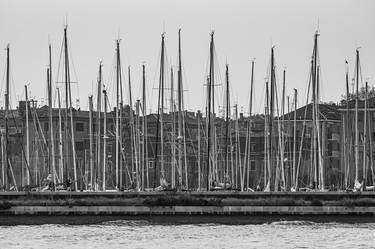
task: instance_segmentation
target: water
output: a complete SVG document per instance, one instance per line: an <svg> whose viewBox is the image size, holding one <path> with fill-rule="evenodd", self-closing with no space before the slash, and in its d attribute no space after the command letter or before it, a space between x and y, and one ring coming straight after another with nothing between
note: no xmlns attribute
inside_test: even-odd
<svg viewBox="0 0 375 249"><path fill-rule="evenodd" d="M189 248L341 248L375 248L375 223L339 223L335 222L325 223L318 223L307 221L285 221L246 225L229 225L213 223L197 224L163 224L142 220L120 220L104 222L98 224L84 225L51 224L41 225L0 226L0 248L96 248L176 248L180 249Z"/></svg>

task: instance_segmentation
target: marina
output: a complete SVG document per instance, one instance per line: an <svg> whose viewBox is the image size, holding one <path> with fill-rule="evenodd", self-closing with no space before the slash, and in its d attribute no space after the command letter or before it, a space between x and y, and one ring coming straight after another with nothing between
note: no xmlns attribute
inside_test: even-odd
<svg viewBox="0 0 375 249"><path fill-rule="evenodd" d="M135 98L132 66L124 65L121 38L115 39L113 71L110 83L105 82L103 75L103 61L98 62L96 88L88 98L88 109L83 109L73 100L74 76L76 72L72 59L67 22L64 26L58 63L52 63L56 56L52 51L53 44L48 43L48 63L46 74L47 101L41 106L35 98L29 98L34 90L25 85L24 99L18 101L18 107L11 109L11 44L6 45L6 55L4 108L0 111L1 139L1 190L0 197L1 215L184 215L266 215L270 214L289 215L374 215L374 151L375 131L372 123L375 116L375 89L364 83L359 48L355 50L354 74L351 90L349 80L349 63L345 60L345 77L342 83L347 89L339 103L322 102L322 73L320 59L320 32L318 28L312 35L312 51L305 97L298 88L287 96L288 72L283 68L281 81L277 75L281 73L276 64L275 46L270 46L267 73L264 81L263 112L254 112L254 96L259 93L254 90L255 59L249 62L249 94L247 116L232 99L231 66L226 62L224 80L220 78L214 31L209 34L207 49L209 53L204 85L205 105L195 112L188 111L184 103L186 83L183 62L183 29L179 28L176 34L178 38L177 65L169 65L166 47L167 33L162 33L157 65L157 112L149 112L147 69L143 62L141 82L136 82L141 93ZM300 97L306 105L298 107ZM222 93L218 94L219 85Z"/></svg>

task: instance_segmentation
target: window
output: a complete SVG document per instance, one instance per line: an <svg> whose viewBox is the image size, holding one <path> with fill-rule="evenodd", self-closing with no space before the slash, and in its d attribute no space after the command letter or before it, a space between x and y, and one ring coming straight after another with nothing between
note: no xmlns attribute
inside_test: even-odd
<svg viewBox="0 0 375 249"><path fill-rule="evenodd" d="M327 146L328 148L328 156L332 156L332 143L331 142L327 144L329 145Z"/></svg>
<svg viewBox="0 0 375 249"><path fill-rule="evenodd" d="M49 123L47 122L45 123L44 124L44 130L46 133L49 129Z"/></svg>
<svg viewBox="0 0 375 249"><path fill-rule="evenodd" d="M75 146L77 151L83 151L84 149L84 142L80 141L76 141L78 142L75 142Z"/></svg>
<svg viewBox="0 0 375 249"><path fill-rule="evenodd" d="M77 122L76 125L76 131L83 132L84 130L84 123L80 122Z"/></svg>
<svg viewBox="0 0 375 249"><path fill-rule="evenodd" d="M372 132L371 138L372 136L372 141L375 141L375 132Z"/></svg>
<svg viewBox="0 0 375 249"><path fill-rule="evenodd" d="M256 162L255 161L251 161L250 164L250 171L255 171L256 169Z"/></svg>
<svg viewBox="0 0 375 249"><path fill-rule="evenodd" d="M250 150L250 152L255 152L256 144L255 143L251 143Z"/></svg>
<svg viewBox="0 0 375 249"><path fill-rule="evenodd" d="M327 139L332 139L332 129L330 126L327 130Z"/></svg>

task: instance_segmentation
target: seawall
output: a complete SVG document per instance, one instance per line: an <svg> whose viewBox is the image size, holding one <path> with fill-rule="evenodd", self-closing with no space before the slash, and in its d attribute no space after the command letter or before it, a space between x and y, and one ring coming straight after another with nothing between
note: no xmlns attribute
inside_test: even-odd
<svg viewBox="0 0 375 249"><path fill-rule="evenodd" d="M99 192L0 192L0 217L8 216L33 215L31 216L77 215L88 216L92 215L111 216L121 215L126 216L148 216L213 215L222 216L257 215L362 215L375 217L375 192L342 193L336 192L311 192L307 193L303 192L289 193L281 192L271 193L257 192L253 193L245 192L107 192L103 193Z"/></svg>

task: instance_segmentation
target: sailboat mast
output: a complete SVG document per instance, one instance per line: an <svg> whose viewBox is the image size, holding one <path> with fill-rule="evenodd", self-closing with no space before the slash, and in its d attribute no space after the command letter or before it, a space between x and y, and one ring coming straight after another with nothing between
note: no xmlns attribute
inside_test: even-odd
<svg viewBox="0 0 375 249"><path fill-rule="evenodd" d="M146 169L146 187L149 188L149 184L148 159L147 136L147 115L146 96L146 87L145 70L145 66L143 63L142 68L142 79L143 83L142 90L142 96L143 118L143 158L144 166ZM144 185L143 180L142 182L142 186L145 186ZM143 190L144 187L142 187Z"/></svg>
<svg viewBox="0 0 375 249"><path fill-rule="evenodd" d="M164 126L163 122L164 110L164 83L165 77L164 73L165 71L164 67L165 61L165 38L163 33L162 38L161 58L160 67L160 87L159 91L161 91L161 98L160 102L161 108L160 106L161 111L160 120L160 148L161 146L160 160L161 170L160 168L161 174L161 179L165 180L164 161Z"/></svg>
<svg viewBox="0 0 375 249"><path fill-rule="evenodd" d="M297 110L297 93L298 95L297 89L294 89L294 114L293 133L293 160L292 175L293 183L291 184L295 185L293 187L296 191L296 183L298 179L297 180L296 173L296 157L297 153L296 149L297 143L296 144L297 134L297 124L296 120L297 116L296 112Z"/></svg>
<svg viewBox="0 0 375 249"><path fill-rule="evenodd" d="M90 164L89 162L90 172L90 184L91 190L94 190L94 160L93 135L93 96L89 96L89 143L90 143L89 147L90 153L89 151L89 156Z"/></svg>
<svg viewBox="0 0 375 249"><path fill-rule="evenodd" d="M62 126L61 107L60 90L58 87L57 90L58 102L59 126L59 175L61 182L64 182L63 158L64 157L63 152L63 145L62 130Z"/></svg>
<svg viewBox="0 0 375 249"><path fill-rule="evenodd" d="M197 140L198 146L197 144L198 156L198 160L197 158L198 164L198 191L202 190L201 189L201 122L200 117L201 119L201 113L198 113L197 117L198 127L198 135Z"/></svg>
<svg viewBox="0 0 375 249"><path fill-rule="evenodd" d="M358 111L359 91L359 51L357 48L356 53L356 86L355 113L355 185L356 183L357 185L359 176L358 177L359 163L359 142L358 123Z"/></svg>
<svg viewBox="0 0 375 249"><path fill-rule="evenodd" d="M95 178L95 189L99 188L98 181L100 180L100 176L101 154L101 107L101 99L102 89L101 91L102 83L102 64L100 61L99 66L98 82L97 89L97 102L96 123L96 138L97 142L96 143L97 145L96 150L97 148L96 161L97 159L95 173L96 171Z"/></svg>
<svg viewBox="0 0 375 249"><path fill-rule="evenodd" d="M178 34L178 64L178 81L177 88L178 96L177 94L178 100L178 172L179 176L178 177L178 182L180 189L182 186L182 153L183 149L182 144L183 140L182 113L182 78L181 47L181 29L179 29Z"/></svg>
<svg viewBox="0 0 375 249"><path fill-rule="evenodd" d="M48 95L49 115L50 136L50 141L51 145L50 149L51 153L52 170L52 174L54 185L55 187L56 185L56 178L55 157L55 144L54 140L53 119L53 109L52 102L53 104L52 95L52 73L51 44L49 44L49 71L48 78L49 76L48 85ZM27 162L28 163L29 162L29 158L28 157ZM28 102L25 104L28 105Z"/></svg>
<svg viewBox="0 0 375 249"><path fill-rule="evenodd" d="M224 179L224 189L226 189L226 181L228 173L228 142L229 124L229 112L230 108L229 103L229 79L228 64L226 64L226 104L226 108L225 131L225 160Z"/></svg>
<svg viewBox="0 0 375 249"><path fill-rule="evenodd" d="M69 121L68 123L69 111L69 101L68 103L69 97L69 83L70 85L69 76L69 59L68 55L67 34L67 26L65 26L64 31L64 58L65 78L65 120L64 124L65 146L64 145L65 151L65 165L66 175L67 179L70 179L69 160L68 161L69 157L68 132L68 127Z"/></svg>
<svg viewBox="0 0 375 249"><path fill-rule="evenodd" d="M115 159L115 171L116 177L115 186L118 191L119 187L119 156L120 158L119 147L120 142L119 139L119 128L120 130L119 124L119 120L120 98L119 94L120 90L120 79L121 75L120 60L120 51L119 44L120 40L116 40L116 91L116 129L115 127L116 133L116 143L115 148L116 146Z"/></svg>
<svg viewBox="0 0 375 249"><path fill-rule="evenodd" d="M175 112L174 93L174 82L173 67L171 67L170 72L170 78L171 76L170 85L170 111L172 122L171 141L171 184L172 188L175 188L176 183L175 185L176 171L175 173L176 167L175 163L176 159L176 148L175 141L176 137L175 116Z"/></svg>
<svg viewBox="0 0 375 249"><path fill-rule="evenodd" d="M363 178L362 182L362 186L363 190L366 190L366 182L367 176L366 178L367 168L367 111L368 85L367 81L366 80L365 87L365 94L364 119L363 146L363 171L362 178Z"/></svg>
<svg viewBox="0 0 375 249"><path fill-rule="evenodd" d="M268 140L269 138L269 169L272 170L273 168L273 128L274 108L274 98L275 84L274 79L275 81L274 72L274 47L272 47L271 50L271 63L270 82L270 86L269 107L269 114L268 123L269 129L268 131L269 135ZM271 181L271 171L269 173L270 175L269 177ZM277 186L274 187L277 188Z"/></svg>
<svg viewBox="0 0 375 249"><path fill-rule="evenodd" d="M103 123L103 159L102 178L102 190L105 191L106 191L106 173L107 155L107 147L106 143L107 139L107 91L103 89L104 110L103 111L104 118Z"/></svg>
<svg viewBox="0 0 375 249"><path fill-rule="evenodd" d="M211 190L210 189L210 164L211 160L210 156L211 152L211 102L212 104L211 97L214 71L213 53L214 47L214 32L211 32L210 53L210 65L208 83L208 95L207 112L208 118L207 131L208 129L207 136L208 136L207 143L207 162L206 166L207 166L206 170L207 176L206 174L207 180L207 191Z"/></svg>
<svg viewBox="0 0 375 249"><path fill-rule="evenodd" d="M128 66L128 77L129 97L129 107L130 113L129 111L130 121L130 128L131 132L130 139L131 162L131 168L132 172L137 172L138 162L137 163L137 158L135 155L136 152L135 139L134 119L133 112L132 92L131 81L130 66ZM138 176L136 173L136 178L138 178ZM135 168L134 165L134 160L135 162Z"/></svg>
<svg viewBox="0 0 375 249"><path fill-rule="evenodd" d="M252 116L252 111L253 99L254 79L254 60L252 60L251 73L251 81L250 92L249 109L248 128L248 146L247 165L247 171L246 169L247 174L246 189L247 191L249 187L249 181L250 175L249 177L251 165L251 136Z"/></svg>
<svg viewBox="0 0 375 249"><path fill-rule="evenodd" d="M8 143L9 143L8 139L9 131L8 125L9 105L9 97L10 73L9 52L9 45L8 43L6 50L7 56L6 77L6 81L5 102L5 140L4 144L5 150L5 163L4 167L5 167L4 171L5 175L3 185L4 183L5 189L6 190L10 189L9 188L9 184L8 173L10 165L9 160L10 162Z"/></svg>
<svg viewBox="0 0 375 249"><path fill-rule="evenodd" d="M349 141L351 140L349 136L350 129L349 118L350 118L349 105L350 98L349 93L349 78L348 65L347 67L348 62L346 61L345 60L346 68L346 118L345 127L344 127L346 135L344 138L345 153L346 153L345 158L345 171L344 188L345 190L348 186L349 169L350 163L350 143Z"/></svg>
<svg viewBox="0 0 375 249"><path fill-rule="evenodd" d="M161 154L160 159L161 163L161 167L160 174L161 172L160 180L163 179L164 181L164 172L163 151L163 127L162 122L163 110L164 106L163 104L164 100L164 96L163 92L164 88L164 33L162 34L161 53L160 71L159 86L158 107L157 121L156 134L154 156L154 178L153 187L155 190L156 186L156 173L157 167L159 136L159 128L160 130L161 136L160 140L161 146Z"/></svg>
<svg viewBox="0 0 375 249"><path fill-rule="evenodd" d="M25 97L26 101L25 105L26 113L26 122L25 120L26 126L26 159L28 165L30 161L30 147L29 138L30 140L29 133L29 115L28 98L28 92L27 85L25 85ZM30 173L28 167L27 168L28 173L27 176L27 185L30 185Z"/></svg>

